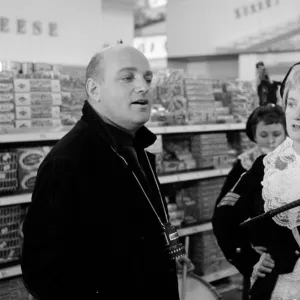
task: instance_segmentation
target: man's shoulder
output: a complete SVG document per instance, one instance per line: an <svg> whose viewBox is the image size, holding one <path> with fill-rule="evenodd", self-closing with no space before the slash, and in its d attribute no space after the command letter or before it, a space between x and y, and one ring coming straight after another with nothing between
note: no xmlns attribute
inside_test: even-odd
<svg viewBox="0 0 300 300"><path fill-rule="evenodd" d="M95 155L105 155L105 150L108 147L104 147L104 141L101 140L88 124L84 123L86 122L79 121L62 139L57 142L48 155L46 159L47 162L54 161L58 162L61 161L68 161L74 164L78 165L82 165L86 164L90 160L95 159Z"/></svg>

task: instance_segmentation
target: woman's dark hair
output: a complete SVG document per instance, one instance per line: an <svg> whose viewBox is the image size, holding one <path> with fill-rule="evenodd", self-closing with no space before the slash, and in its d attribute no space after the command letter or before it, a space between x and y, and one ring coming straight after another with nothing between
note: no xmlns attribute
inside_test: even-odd
<svg viewBox="0 0 300 300"><path fill-rule="evenodd" d="M283 125L285 131L286 133L286 122L285 113L282 107L274 104L268 104L264 106L260 106L253 111L250 115L247 121L246 126L246 133L248 137L251 141L256 142L255 139L257 124L262 121L263 122L267 125L275 124L279 123Z"/></svg>

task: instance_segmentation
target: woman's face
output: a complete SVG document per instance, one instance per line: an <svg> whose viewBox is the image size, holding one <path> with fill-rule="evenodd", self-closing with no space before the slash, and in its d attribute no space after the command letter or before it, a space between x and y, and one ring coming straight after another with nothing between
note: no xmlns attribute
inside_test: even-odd
<svg viewBox="0 0 300 300"><path fill-rule="evenodd" d="M293 89L289 91L286 108L286 115L287 131L290 138L294 141L300 143L300 89Z"/></svg>
<svg viewBox="0 0 300 300"><path fill-rule="evenodd" d="M283 125L280 123L275 123L267 125L262 121L260 121L257 125L255 138L256 142L261 149L265 152L269 152L273 150L281 144L285 139L285 133Z"/></svg>

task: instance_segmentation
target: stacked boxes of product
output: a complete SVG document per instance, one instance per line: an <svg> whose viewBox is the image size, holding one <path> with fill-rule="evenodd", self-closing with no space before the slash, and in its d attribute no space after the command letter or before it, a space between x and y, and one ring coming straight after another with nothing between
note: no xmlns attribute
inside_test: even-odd
<svg viewBox="0 0 300 300"><path fill-rule="evenodd" d="M82 108L86 99L85 83L85 79L82 77L72 77L67 75L65 76L61 76L60 80L62 93L62 103L61 112L62 124L65 126L70 126L75 124L80 118L82 114Z"/></svg>
<svg viewBox="0 0 300 300"><path fill-rule="evenodd" d="M215 102L215 106L216 122L219 123L235 123L235 121L234 117L231 113L231 97L230 93L225 90L223 81L216 80L214 81L213 82L213 91Z"/></svg>
<svg viewBox="0 0 300 300"><path fill-rule="evenodd" d="M17 172L18 168L17 157L17 153L14 151L4 151L0 153L0 193L4 193L16 191L18 188L18 174Z"/></svg>
<svg viewBox="0 0 300 300"><path fill-rule="evenodd" d="M3 194L16 191L25 192L31 192L33 189L38 168L45 157L50 151L51 147L46 147L25 148L21 148L13 149L9 151L4 151L0 152L0 194Z"/></svg>
<svg viewBox="0 0 300 300"><path fill-rule="evenodd" d="M182 125L187 123L187 101L184 95L184 72L181 70L176 70L168 69L156 72L155 76L154 91L154 102L151 114L150 122L149 120L148 125L150 126L177 125Z"/></svg>
<svg viewBox="0 0 300 300"><path fill-rule="evenodd" d="M248 117L254 108L258 106L258 97L254 87L252 83L250 82L235 80L237 81L227 81L225 85L225 91L230 93L231 97L232 113L235 118L237 122L246 122Z"/></svg>
<svg viewBox="0 0 300 300"><path fill-rule="evenodd" d="M11 129L9 128L14 128L15 124L15 113L14 96L13 73L11 72L0 72L0 129L6 128Z"/></svg>
<svg viewBox="0 0 300 300"><path fill-rule="evenodd" d="M227 268L231 265L225 258L222 252L217 243L217 241L212 231L207 231L209 232L205 232L193 235L190 238L190 251L189 255L195 267L195 273L200 276L205 275L211 274Z"/></svg>
<svg viewBox="0 0 300 300"><path fill-rule="evenodd" d="M159 173L169 173L187 170L191 170L196 168L196 162L192 155L191 148L191 143L189 135L176 135L172 136L163 136L163 155L162 159L161 164L159 168L161 172Z"/></svg>
<svg viewBox="0 0 300 300"><path fill-rule="evenodd" d="M21 237L20 233L21 217L22 213L21 206L18 205L14 206L10 206L0 207L0 265L16 260L20 258L21 250Z"/></svg>
<svg viewBox="0 0 300 300"><path fill-rule="evenodd" d="M14 80L15 102L15 112L16 120L15 122L16 128L43 127L50 127L61 126L60 112L61 100L60 80L48 79L22 79L18 78Z"/></svg>
<svg viewBox="0 0 300 300"><path fill-rule="evenodd" d="M179 209L184 212L183 226L188 226L199 223L207 222L211 220L215 206L215 202L219 194L226 178L220 176L219 178L215 178L198 181L187 187L180 190L176 191L176 203Z"/></svg>
<svg viewBox="0 0 300 300"><path fill-rule="evenodd" d="M18 166L18 173L19 191L25 192L29 192L33 191L37 174L38 169L40 165L46 156L50 151L52 147L37 147L33 148L17 148Z"/></svg>
<svg viewBox="0 0 300 300"><path fill-rule="evenodd" d="M191 76L185 75L185 93L188 103L188 123L193 124L214 123L216 122L215 109L215 103L213 93L212 84L212 80L204 79L198 76Z"/></svg>
<svg viewBox="0 0 300 300"><path fill-rule="evenodd" d="M198 169L204 168L208 168L212 167L219 168L228 166L228 160L227 162L229 148L228 147L226 133L210 133L208 134L198 134L192 135L191 140L191 151L193 156L196 160L197 166Z"/></svg>

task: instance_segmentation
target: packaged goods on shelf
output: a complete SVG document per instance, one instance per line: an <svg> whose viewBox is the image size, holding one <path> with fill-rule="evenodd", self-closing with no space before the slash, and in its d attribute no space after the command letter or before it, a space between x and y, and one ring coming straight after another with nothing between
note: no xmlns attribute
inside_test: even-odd
<svg viewBox="0 0 300 300"><path fill-rule="evenodd" d="M0 74L0 83L13 83L14 75L14 73L10 71L1 71Z"/></svg>
<svg viewBox="0 0 300 300"><path fill-rule="evenodd" d="M197 163L197 168L207 168L211 167L220 168L229 166L228 159L228 153L229 149L227 140L226 133L220 133L216 134L213 133L209 134L196 134L192 135L191 140L191 152Z"/></svg>
<svg viewBox="0 0 300 300"><path fill-rule="evenodd" d="M184 95L184 74L183 70L171 69L167 69L165 70L161 70L155 73L155 84L154 91L155 89L154 109L153 107L149 125L156 125L160 126L165 125L182 125L187 123L187 101Z"/></svg>
<svg viewBox="0 0 300 300"><path fill-rule="evenodd" d="M13 113L15 108L14 103L10 102L0 102L0 113Z"/></svg>
<svg viewBox="0 0 300 300"><path fill-rule="evenodd" d="M0 265L6 263L16 260L20 259L21 249L21 241L20 230L22 210L20 205L13 206L1 207L0 208Z"/></svg>
<svg viewBox="0 0 300 300"><path fill-rule="evenodd" d="M74 125L80 119L82 115L82 108L87 97L85 89L85 79L81 77L77 78L68 76L65 78L61 78L62 100L62 105L61 109L62 113L62 125L67 126Z"/></svg>
<svg viewBox="0 0 300 300"><path fill-rule="evenodd" d="M61 106L62 104L62 95L59 93L42 93L37 92L33 93L15 93L15 105L18 106L47 106Z"/></svg>
<svg viewBox="0 0 300 300"><path fill-rule="evenodd" d="M18 169L17 160L17 155L15 151L2 151L0 154L0 193L4 193L9 192L16 191L18 187L18 182L17 167Z"/></svg>
<svg viewBox="0 0 300 300"><path fill-rule="evenodd" d="M19 120L43 119L59 119L60 117L60 107L58 106L16 106L16 119Z"/></svg>
<svg viewBox="0 0 300 300"><path fill-rule="evenodd" d="M177 204L173 203L172 204L168 203L167 207L170 220L171 224L176 227L181 227L182 222L184 218L184 212L183 210L178 208Z"/></svg>
<svg viewBox="0 0 300 300"><path fill-rule="evenodd" d="M231 266L227 261L218 245L217 241L212 231L208 231L206 232L200 233L190 236L190 251L189 255L195 267L195 274L202 276L211 274L226 269Z"/></svg>
<svg viewBox="0 0 300 300"><path fill-rule="evenodd" d="M185 188L180 189L176 193L176 203L180 209L183 209L184 213L184 218L183 225L186 226L198 223L208 222L212 218L216 200L219 194L224 183L224 178L220 177L222 178L217 178L201 180L196 182Z"/></svg>
<svg viewBox="0 0 300 300"><path fill-rule="evenodd" d="M191 124L216 123L215 106L212 85L212 81L207 79L203 79L203 77L195 75L185 75L185 95L187 99L188 103L188 123Z"/></svg>
<svg viewBox="0 0 300 300"><path fill-rule="evenodd" d="M61 90L60 85L60 81L58 80L46 79L14 79L14 91L18 93L40 92L42 92L59 93Z"/></svg>
<svg viewBox="0 0 300 300"><path fill-rule="evenodd" d="M16 120L15 123L15 127L18 128L43 128L56 127L60 127L62 126L62 122L61 119L32 119L30 120Z"/></svg>
<svg viewBox="0 0 300 300"><path fill-rule="evenodd" d="M192 155L190 137L185 135L179 135L171 137L165 136L163 139L163 156L162 167L164 173L195 169L196 167L196 162Z"/></svg>
<svg viewBox="0 0 300 300"><path fill-rule="evenodd" d="M18 171L19 187L20 191L32 191L34 187L37 171L40 165L46 156L50 151L51 147L38 147L34 148L17 148L18 160Z"/></svg>
<svg viewBox="0 0 300 300"><path fill-rule="evenodd" d="M12 278L5 279L0 281L0 299L3 300L13 300L11 299L18 300L31 300L34 298L31 298L28 292L25 287L21 275L20 277Z"/></svg>

